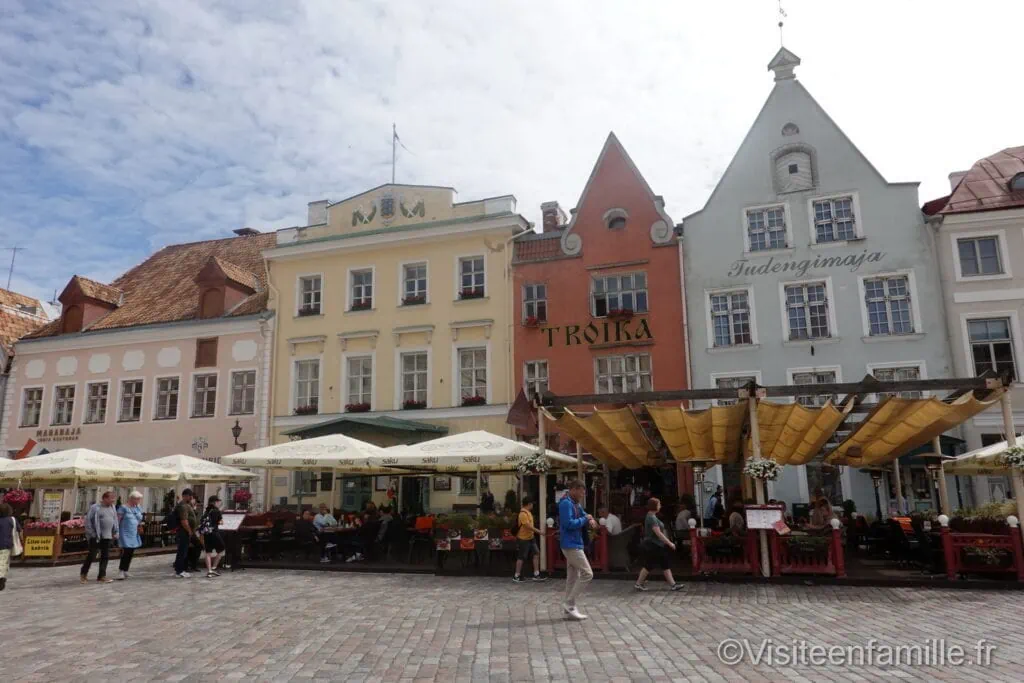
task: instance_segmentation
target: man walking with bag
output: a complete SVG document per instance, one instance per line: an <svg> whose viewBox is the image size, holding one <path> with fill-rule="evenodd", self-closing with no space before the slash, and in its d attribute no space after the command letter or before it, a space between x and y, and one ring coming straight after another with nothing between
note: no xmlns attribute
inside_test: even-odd
<svg viewBox="0 0 1024 683"><path fill-rule="evenodd" d="M563 610L571 619L582 620L588 618L577 609L576 602L578 596L586 585L593 579L593 572L584 551L583 534L585 528L597 528L597 523L591 515L585 513L581 505L585 496L585 485L580 480L574 480L569 485L568 491L558 504L561 549L566 561L567 580Z"/></svg>
<svg viewBox="0 0 1024 683"><path fill-rule="evenodd" d="M106 573L109 557L109 552L112 541L118 538L118 518L116 509L114 505L115 495L111 490L102 494L100 503L96 503L91 506L86 516L84 527L86 538L88 542L88 552L80 573L80 581L83 585L88 582L88 573L99 552L99 565L97 581L101 583L111 583L112 579L107 578Z"/></svg>

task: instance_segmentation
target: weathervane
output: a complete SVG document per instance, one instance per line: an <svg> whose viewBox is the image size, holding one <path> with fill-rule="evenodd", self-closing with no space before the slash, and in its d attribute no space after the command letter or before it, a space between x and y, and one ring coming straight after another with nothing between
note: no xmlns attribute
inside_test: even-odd
<svg viewBox="0 0 1024 683"><path fill-rule="evenodd" d="M778 0L778 15L779 19L778 24L780 40L780 46L784 46L783 33L784 19L789 17L782 6L782 0Z"/></svg>

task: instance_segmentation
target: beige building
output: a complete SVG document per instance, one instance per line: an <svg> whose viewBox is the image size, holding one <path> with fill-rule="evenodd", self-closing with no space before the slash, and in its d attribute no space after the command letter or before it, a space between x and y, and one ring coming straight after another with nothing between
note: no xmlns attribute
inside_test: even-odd
<svg viewBox="0 0 1024 683"><path fill-rule="evenodd" d="M1020 322L1024 316L1024 265L1018 257L1024 253L1024 146L1003 150L979 161L968 171L950 174L952 194L924 205L924 211L934 231L953 362L956 376L972 376L986 372L1009 373L1014 380L1012 396L1014 420L1018 433L1024 428L1024 339ZM969 451L1003 440L1003 422L999 408L994 408L963 424L963 434ZM1008 477L974 477L973 491L975 504L1004 499L1012 493Z"/></svg>
<svg viewBox="0 0 1024 683"><path fill-rule="evenodd" d="M279 230L275 246L265 251L275 319L273 442L340 432L384 446L421 441L446 434L481 429L509 437L512 432L505 419L512 398L509 271L509 240L529 227L511 195L458 203L453 188L386 184L338 202L318 201L309 204L307 225ZM353 477L336 480L330 474L275 472L271 476L271 501L281 504L329 502L345 509L359 508L369 499L384 503L390 483L385 478ZM451 509L453 505L476 503L476 478L426 476L403 479L400 489L403 510ZM489 484L499 502L515 481L512 476L494 475Z"/></svg>

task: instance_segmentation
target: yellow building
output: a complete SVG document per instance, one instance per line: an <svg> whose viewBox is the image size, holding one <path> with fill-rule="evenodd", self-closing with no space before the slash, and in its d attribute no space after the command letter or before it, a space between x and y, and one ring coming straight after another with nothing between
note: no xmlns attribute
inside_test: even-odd
<svg viewBox="0 0 1024 683"><path fill-rule="evenodd" d="M516 212L515 197L506 196L456 203L453 188L405 185L385 185L338 202L320 201L309 203L308 225L278 231L276 246L266 252L275 324L273 439L276 444L292 438L341 433L384 446L479 429L506 436L513 435L505 420L510 401L514 398L511 359L510 239L528 228L528 222ZM334 482L329 474L272 472L270 479L272 503L296 503L300 491L302 503L330 502L349 511L369 500L386 501L387 479L353 477ZM476 478L428 476L402 478L402 509L447 510L476 502ZM515 482L512 476L494 475L488 485L499 503Z"/></svg>

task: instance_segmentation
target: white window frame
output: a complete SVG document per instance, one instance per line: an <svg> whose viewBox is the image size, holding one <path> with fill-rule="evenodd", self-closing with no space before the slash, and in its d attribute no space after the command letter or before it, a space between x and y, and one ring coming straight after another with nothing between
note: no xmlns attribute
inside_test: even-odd
<svg viewBox="0 0 1024 683"><path fill-rule="evenodd" d="M843 383L842 369L841 365L819 365L817 366L809 366L789 368L786 371L787 385L792 386L796 384L794 377L796 373L810 373L831 372L835 372L835 383ZM788 397L788 402L793 403L797 403L797 396ZM836 400L841 400L843 396L836 396Z"/></svg>
<svg viewBox="0 0 1024 683"><path fill-rule="evenodd" d="M370 265L366 266L347 267L346 271L346 296L345 313L357 313L376 310L377 298L377 282L375 270L375 266ZM370 296L371 304L370 308L363 311L352 311L352 306L355 300L354 291L354 283L353 278L354 274L368 272L371 274L371 294Z"/></svg>
<svg viewBox="0 0 1024 683"><path fill-rule="evenodd" d="M219 371L206 371L198 370L190 374L188 414L189 419L209 419L218 417L218 408L217 403L219 399L219 393L222 388ZM212 415L194 415L195 403L196 379L201 376L213 376L216 378L214 402L214 411ZM179 385L179 409L180 407L180 383Z"/></svg>
<svg viewBox="0 0 1024 683"><path fill-rule="evenodd" d="M533 304L536 312L536 307L537 303L542 301L544 303L545 313L543 319L537 314L538 323L546 323L548 319L548 282L527 282L522 285L521 291L522 295L521 302L522 302L521 311L521 322L525 322L529 316L527 309L527 304ZM527 287L533 287L536 294L536 287L544 287L544 298L536 298L527 300Z"/></svg>
<svg viewBox="0 0 1024 683"><path fill-rule="evenodd" d="M862 275L858 277L858 292L862 322L863 341L904 340L924 335L922 324L914 269L904 270ZM914 329L913 333L902 334L870 335L870 319L867 306L865 281L869 279L886 278L893 278L896 277L907 277L912 322Z"/></svg>
<svg viewBox="0 0 1024 683"><path fill-rule="evenodd" d="M147 384L147 377L126 377L117 379L118 385L116 422L118 424L140 424L145 422L145 392ZM122 402L124 394L124 384L127 382L142 382L142 389L140 393L140 399L139 418L136 420L126 420L122 419Z"/></svg>
<svg viewBox="0 0 1024 683"><path fill-rule="evenodd" d="M778 282L783 338L784 344L800 345L818 343L827 343L831 340L839 340L839 334L836 316L836 304L831 276L812 278L796 281ZM790 331L785 287L820 283L824 282L826 289L826 297L830 336L825 338L809 339L790 339Z"/></svg>
<svg viewBox="0 0 1024 683"><path fill-rule="evenodd" d="M111 393L110 390L110 380L99 380L97 381L87 381L84 386L85 392L84 396L85 400L82 418L82 424L95 425L101 425L106 424L109 413ZM102 421L89 421L90 409L90 387L104 384L107 388L103 417Z"/></svg>
<svg viewBox="0 0 1024 683"><path fill-rule="evenodd" d="M180 374L169 374L165 375L160 375L153 378L154 385L152 418L154 422L172 422L178 419L181 415L182 400L181 391L181 380L182 378ZM177 396L177 404L174 418L158 418L160 394L159 385L160 381L167 379L178 379Z"/></svg>
<svg viewBox="0 0 1024 683"><path fill-rule="evenodd" d="M550 392L550 366L549 359L533 359L523 362L523 387L524 391L528 397L532 396L532 392L534 388L531 384L531 381L528 377L528 369L530 365L537 364L543 364L545 371L544 376L545 382Z"/></svg>
<svg viewBox="0 0 1024 683"><path fill-rule="evenodd" d="M900 361L871 363L866 364L866 373L873 376L876 370L891 369L896 369L916 367L919 373L919 379L923 380L928 379L925 360ZM928 398L931 392L925 391L921 391L921 398ZM876 402L882 398L877 394L872 394L872 400Z"/></svg>
<svg viewBox="0 0 1024 683"><path fill-rule="evenodd" d="M369 358L371 362L371 369L370 410L374 412L377 408L376 394L377 392L377 375L376 350L368 352L343 352L341 355L341 385L342 389L341 396L341 411L344 412L344 407L350 403L348 391L348 384L349 376L348 363L350 359L361 358Z"/></svg>
<svg viewBox="0 0 1024 683"><path fill-rule="evenodd" d="M462 260L479 258L483 260L484 288L484 293L482 299L489 298L490 290L488 283L489 276L488 269L488 261L486 253L456 254L454 262L455 275L454 282L454 301L463 301L461 295L462 289L461 264ZM469 301L478 300L480 299L465 299Z"/></svg>
<svg viewBox="0 0 1024 683"><path fill-rule="evenodd" d="M245 367L229 370L228 375L229 383L227 387L227 398L224 414L230 416L246 416L255 415L257 411L259 402L259 375L258 368L252 367ZM234 378L236 374L246 373L248 372L254 373L253 390L253 412L249 413L244 412L236 413L233 409L233 400Z"/></svg>
<svg viewBox="0 0 1024 683"><path fill-rule="evenodd" d="M953 261L955 278L956 282L979 282L996 280L1009 279L1013 277L1006 231L1001 229L956 232L949 235ZM960 239L971 239L994 238L998 241L999 255L1003 272L998 274L963 276L962 271L958 243Z"/></svg>
<svg viewBox="0 0 1024 683"><path fill-rule="evenodd" d="M651 301L650 290L651 284L650 273L645 269L599 274L590 272L589 295L589 309L591 317L603 319L608 318L607 313L599 316L596 311L596 302L595 281L599 279L606 280L610 278L621 278L625 276L634 276L638 274L643 274L645 278L645 287L641 289L634 288L628 291L633 292L634 302L633 314L638 315L645 315L651 312ZM646 308L643 312L636 310L636 294L639 290L645 294ZM603 293L607 299L608 291L606 286ZM621 287L617 293L621 295L622 291Z"/></svg>
<svg viewBox="0 0 1024 683"><path fill-rule="evenodd" d="M484 349L486 356L485 370L487 375L486 382L486 401L488 405L492 405L493 385L494 380L491 347L490 340L486 341L475 341L457 342L452 345L452 407L462 407L460 351L466 349Z"/></svg>
<svg viewBox="0 0 1024 683"><path fill-rule="evenodd" d="M299 317L299 312L303 305L303 301L302 280L310 278L320 278L320 305L318 313L302 317L312 317L316 315L324 315L326 284L324 273L320 272L313 273L305 273L296 275L295 317Z"/></svg>
<svg viewBox="0 0 1024 683"><path fill-rule="evenodd" d="M705 320L708 352L723 352L737 350L749 350L757 347L759 343L756 320L756 312L754 288L752 285L738 285L740 286L710 289L706 289L704 297L705 309ZM751 343L718 347L714 345L715 340L711 300L712 295L746 292L748 302Z"/></svg>
<svg viewBox="0 0 1024 683"><path fill-rule="evenodd" d="M654 359L653 354L649 351L641 351L633 353L612 353L594 356L592 365L593 371L594 393L615 397L622 394L617 392L605 392L601 391L599 376L599 361L618 357L623 359L623 376L626 376L625 369L625 358L628 356L648 356L650 367L649 371L651 387L648 391L655 391L654 374ZM641 388L636 391L643 391Z"/></svg>
<svg viewBox="0 0 1024 683"><path fill-rule="evenodd" d="M760 370L754 371L739 371L717 372L710 374L710 383L709 388L714 389L718 389L718 379L726 379L746 377L753 377L758 385L762 385L762 374ZM712 406L717 406L721 405L721 399L713 399L711 402Z"/></svg>
<svg viewBox="0 0 1024 683"><path fill-rule="evenodd" d="M75 417L75 410L77 406L79 394L77 383L61 383L53 385L52 389L51 410L49 426L64 427L73 425ZM68 422L56 423L57 410L58 390L64 388L70 388L74 389L71 399L71 409Z"/></svg>
<svg viewBox="0 0 1024 683"><path fill-rule="evenodd" d="M408 354L425 353L427 358L426 410L433 407L433 369L432 348L428 345L418 347L396 347L394 353L395 381L395 390L393 402L394 410L403 410L404 397L402 356Z"/></svg>
<svg viewBox="0 0 1024 683"><path fill-rule="evenodd" d="M807 198L806 206L808 214L810 243L811 247L824 248L847 245L851 241L857 241L865 238L863 215L860 209L859 192L852 191L850 192L840 192L817 196ZM817 242L817 236L814 209L814 202L839 199L850 197L852 202L854 217L855 236L850 240L839 240L828 242Z"/></svg>
<svg viewBox="0 0 1024 683"><path fill-rule="evenodd" d="M323 353L313 355L297 356L291 357L290 369L289 392L289 415L294 415L297 407L297 363L304 361L310 361L314 360L318 361L318 397L317 414L324 414L324 407L323 403L324 395L324 385L323 381L324 371Z"/></svg>
<svg viewBox="0 0 1024 683"><path fill-rule="evenodd" d="M45 413L46 385L30 385L22 387L19 405L18 428L40 428L43 423L43 417ZM24 424L24 418L26 391L40 389L39 416L37 422L31 425Z"/></svg>
<svg viewBox="0 0 1024 683"><path fill-rule="evenodd" d="M756 255L767 253L783 253L794 248L791 214L789 202L775 202L744 207L741 212L741 219L744 249L744 253ZM782 208L784 212L786 246L779 248L769 248L761 250L752 251L747 217L749 212L758 211L765 211L773 208Z"/></svg>
<svg viewBox="0 0 1024 683"><path fill-rule="evenodd" d="M1021 366L1024 361L1024 345L1021 338L1021 331L1018 313L1016 310L1000 310L996 311L982 311L960 314L962 342L966 370L970 376L974 376L975 368L968 328L968 322L972 320L979 320L997 318L1008 318L1010 322L1010 327L1012 338L1012 344L1016 374L1014 384L1019 385L1023 383L1021 375L1023 374Z"/></svg>
<svg viewBox="0 0 1024 683"><path fill-rule="evenodd" d="M425 300L423 305L430 304L430 270L429 261L425 260L416 260L412 261L399 262L398 273L398 287L397 306L401 307L405 305L403 302L405 295L405 286L406 276L405 269L410 266L423 266L425 269L426 288L424 292Z"/></svg>

